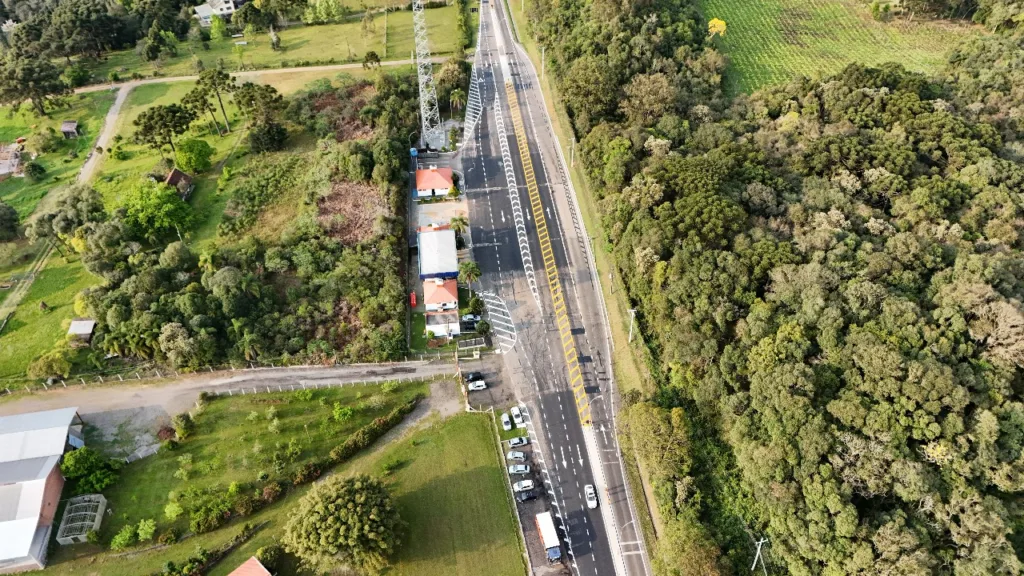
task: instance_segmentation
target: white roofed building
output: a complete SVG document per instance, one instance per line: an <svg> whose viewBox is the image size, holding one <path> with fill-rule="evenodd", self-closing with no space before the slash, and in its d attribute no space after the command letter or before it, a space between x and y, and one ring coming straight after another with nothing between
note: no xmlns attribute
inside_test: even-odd
<svg viewBox="0 0 1024 576"><path fill-rule="evenodd" d="M230 19L231 14L235 12L242 2L237 3L233 0L206 0L206 2L197 6L193 7L196 17L199 21L200 25L204 27L210 27L212 23L212 16L217 15L226 21Z"/></svg>
<svg viewBox="0 0 1024 576"><path fill-rule="evenodd" d="M452 278L457 278L459 271L455 232L449 228L440 230L420 231L418 235L418 250L419 272L420 279L437 278L443 279Z"/></svg>
<svg viewBox="0 0 1024 576"><path fill-rule="evenodd" d="M46 562L46 551L64 481L59 464L66 450L84 446L81 420L75 407L62 409L0 417L0 573L10 573L43 568Z"/></svg>

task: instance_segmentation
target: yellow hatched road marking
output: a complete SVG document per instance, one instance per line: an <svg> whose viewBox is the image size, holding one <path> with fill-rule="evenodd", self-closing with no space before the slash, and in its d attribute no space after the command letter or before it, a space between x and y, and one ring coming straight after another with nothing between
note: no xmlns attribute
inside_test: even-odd
<svg viewBox="0 0 1024 576"><path fill-rule="evenodd" d="M581 422L585 427L591 424L589 403L584 388L584 383L568 315L563 296L557 268L548 230L542 202L536 181L527 139L515 89L511 82L506 82L505 86L514 130L521 160L543 261L548 278L548 284L552 299L554 315L561 339L569 377Z"/></svg>

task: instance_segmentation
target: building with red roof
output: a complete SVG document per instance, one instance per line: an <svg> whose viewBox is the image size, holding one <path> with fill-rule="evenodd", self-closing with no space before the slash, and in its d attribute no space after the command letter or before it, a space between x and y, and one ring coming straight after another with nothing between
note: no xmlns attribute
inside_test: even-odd
<svg viewBox="0 0 1024 576"><path fill-rule="evenodd" d="M458 291L456 279L450 279L432 278L423 281L424 306L427 312L436 312L457 309L459 304L458 299Z"/></svg>
<svg viewBox="0 0 1024 576"><path fill-rule="evenodd" d="M254 555L227 576L273 576L261 563Z"/></svg>
<svg viewBox="0 0 1024 576"><path fill-rule="evenodd" d="M433 166L427 169L420 169L416 170L416 184L417 196L421 198L437 196L446 196L454 185L453 172L451 168L440 168Z"/></svg>

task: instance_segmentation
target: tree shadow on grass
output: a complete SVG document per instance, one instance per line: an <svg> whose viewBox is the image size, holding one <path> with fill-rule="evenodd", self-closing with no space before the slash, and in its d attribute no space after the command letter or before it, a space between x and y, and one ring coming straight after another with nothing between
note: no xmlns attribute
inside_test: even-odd
<svg viewBox="0 0 1024 576"><path fill-rule="evenodd" d="M500 481L500 471L480 466L433 478L416 489L396 497L396 505L408 525L402 537L402 545L394 558L395 562L449 562L461 555L495 549L513 534L499 528L501 523L508 520L509 514L503 497L504 485ZM501 497L473 498L473 494L492 487L501 492ZM430 458L429 453L419 458Z"/></svg>

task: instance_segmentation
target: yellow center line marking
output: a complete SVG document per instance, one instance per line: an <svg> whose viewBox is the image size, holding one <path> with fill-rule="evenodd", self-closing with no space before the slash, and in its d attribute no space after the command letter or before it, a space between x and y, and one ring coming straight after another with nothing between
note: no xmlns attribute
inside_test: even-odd
<svg viewBox="0 0 1024 576"><path fill-rule="evenodd" d="M553 249L551 243L542 202L534 173L529 146L514 86L510 81L505 86L508 99L512 122L523 169L536 229L553 305L553 310L562 345L569 378L581 422L585 427L591 424L589 403L584 388L584 383L566 306L564 300Z"/></svg>

